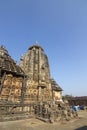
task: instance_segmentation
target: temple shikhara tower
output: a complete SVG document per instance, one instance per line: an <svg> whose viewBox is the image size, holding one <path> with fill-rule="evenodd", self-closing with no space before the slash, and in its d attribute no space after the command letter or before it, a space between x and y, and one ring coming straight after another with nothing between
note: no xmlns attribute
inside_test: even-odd
<svg viewBox="0 0 87 130"><path fill-rule="evenodd" d="M44 101L52 99L52 95L51 90L52 90L51 86L50 77L50 69L47 55L44 52L43 48L41 46L37 45L34 45L30 47L25 55L21 57L20 67L21 67L28 77L26 88L26 92L25 97L26 97L26 101L28 100L28 96L31 100L41 101Z"/></svg>
<svg viewBox="0 0 87 130"><path fill-rule="evenodd" d="M25 73L28 77L27 80L26 90L25 97L25 101L28 102L29 102L29 99L33 101L33 100L36 101L43 101L54 100L52 99L57 100L62 98L62 93L61 95L62 90L57 83L52 82L53 80L51 79L50 72L50 68L47 55L45 53L42 47L38 45L34 45L30 47L29 48L27 52L24 56L21 57L20 66L21 68Z"/></svg>

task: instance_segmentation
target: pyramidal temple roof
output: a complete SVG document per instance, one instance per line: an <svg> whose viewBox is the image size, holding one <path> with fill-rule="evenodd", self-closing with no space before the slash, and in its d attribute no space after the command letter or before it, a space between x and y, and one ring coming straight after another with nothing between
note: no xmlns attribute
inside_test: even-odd
<svg viewBox="0 0 87 130"><path fill-rule="evenodd" d="M52 90L59 91L63 91L61 87L58 85L54 79L51 79L51 84Z"/></svg>
<svg viewBox="0 0 87 130"><path fill-rule="evenodd" d="M11 57L8 52L4 46L0 46L0 68L1 70L14 73L18 75L24 75L24 72L23 71L16 63Z"/></svg>

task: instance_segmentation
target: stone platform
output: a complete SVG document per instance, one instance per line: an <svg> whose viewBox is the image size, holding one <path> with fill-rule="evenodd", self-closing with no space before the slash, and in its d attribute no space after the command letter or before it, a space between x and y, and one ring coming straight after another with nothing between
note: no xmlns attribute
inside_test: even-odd
<svg viewBox="0 0 87 130"><path fill-rule="evenodd" d="M32 118L32 119L19 120L15 121L1 122L0 123L0 130L59 130L57 129L62 130L87 130L87 111L80 111L79 114L79 118L72 120L71 120L67 122L56 122L52 124L48 123L45 123L37 119Z"/></svg>

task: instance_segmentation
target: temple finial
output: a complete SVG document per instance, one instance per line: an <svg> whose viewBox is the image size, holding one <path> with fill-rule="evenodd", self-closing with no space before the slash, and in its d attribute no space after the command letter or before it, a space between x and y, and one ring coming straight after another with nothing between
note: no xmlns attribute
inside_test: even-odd
<svg viewBox="0 0 87 130"><path fill-rule="evenodd" d="M38 45L39 45L39 43L36 39L35 44Z"/></svg>

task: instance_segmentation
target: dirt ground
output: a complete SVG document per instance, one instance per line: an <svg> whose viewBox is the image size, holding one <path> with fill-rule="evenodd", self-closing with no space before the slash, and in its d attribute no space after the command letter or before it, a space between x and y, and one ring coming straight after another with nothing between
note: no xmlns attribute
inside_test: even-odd
<svg viewBox="0 0 87 130"><path fill-rule="evenodd" d="M87 130L87 111L80 111L79 113L79 117L80 118L69 121L65 122L65 121L60 122L56 122L52 124L48 123L45 123L37 119L30 119L20 120L12 121L4 122L0 122L0 130Z"/></svg>

